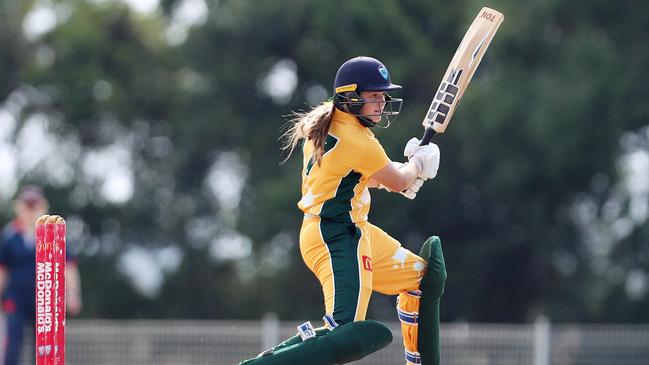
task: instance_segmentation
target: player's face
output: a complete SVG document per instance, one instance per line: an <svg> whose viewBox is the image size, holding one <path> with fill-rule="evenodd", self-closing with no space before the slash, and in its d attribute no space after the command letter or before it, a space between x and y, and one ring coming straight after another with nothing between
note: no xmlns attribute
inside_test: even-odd
<svg viewBox="0 0 649 365"><path fill-rule="evenodd" d="M386 104L386 96L385 92L381 91L364 91L360 93L360 97L366 102L362 107L359 114L365 116L373 122L376 123L380 122L381 118L381 114Z"/></svg>
<svg viewBox="0 0 649 365"><path fill-rule="evenodd" d="M37 202L29 202L17 201L15 205L15 210L17 218L19 219L30 227L34 225L37 219L42 215L47 213L48 206L46 202L41 201Z"/></svg>

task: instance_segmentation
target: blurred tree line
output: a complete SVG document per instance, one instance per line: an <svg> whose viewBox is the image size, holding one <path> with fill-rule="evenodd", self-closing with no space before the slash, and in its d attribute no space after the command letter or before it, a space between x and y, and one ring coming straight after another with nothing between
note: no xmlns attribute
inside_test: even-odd
<svg viewBox="0 0 649 365"><path fill-rule="evenodd" d="M335 1L161 0L155 12L137 12L119 0L2 0L0 11L0 166L0 219L9 221L11 196L19 184L36 183L46 188L53 210L69 219L71 248L79 254L86 308L83 316L110 318L258 318L266 311L276 312L284 319L320 318L323 310L319 284L301 261L296 241L302 217L295 204L299 198L299 157L281 165L278 137L286 115L316 105L330 95L335 71L342 62L359 54L379 58L389 67L394 82L404 85L404 107L396 124L375 132L392 158L399 161L405 140L422 132L420 121L458 43L481 5L498 8L506 17L446 134L435 139L443 152L439 177L425 185L414 202L386 192L374 192L370 219L416 252L427 235L441 235L449 273L442 309L443 321L525 322L542 313L559 322L636 322L649 320L649 224L649 144L646 70L649 63L649 3L638 1L528 1L495 0L487 3L467 0L439 3L421 0ZM393 299L376 294L370 307L370 317L394 321Z"/></svg>

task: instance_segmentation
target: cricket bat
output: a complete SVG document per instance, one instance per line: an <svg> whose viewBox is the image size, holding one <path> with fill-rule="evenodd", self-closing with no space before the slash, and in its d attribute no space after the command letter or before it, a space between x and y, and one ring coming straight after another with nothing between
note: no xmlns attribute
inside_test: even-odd
<svg viewBox="0 0 649 365"><path fill-rule="evenodd" d="M426 145L436 133L443 133L447 127L469 83L490 43L504 18L503 14L491 8L483 7L467 31L452 59L432 102L422 123L425 129L425 133L421 140L421 145Z"/></svg>

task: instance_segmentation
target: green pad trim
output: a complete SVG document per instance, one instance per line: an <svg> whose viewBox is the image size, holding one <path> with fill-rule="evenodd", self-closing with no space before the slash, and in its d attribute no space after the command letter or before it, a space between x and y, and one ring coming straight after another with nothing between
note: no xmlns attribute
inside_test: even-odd
<svg viewBox="0 0 649 365"><path fill-rule="evenodd" d="M286 346L276 348L272 353L256 358L244 361L239 365L290 365L297 364L326 365L343 364L358 360L390 344L392 340L392 334L386 326L373 320L365 320L342 325L331 331L317 333L317 336L289 346L286 341L282 344ZM291 342L296 341L293 337Z"/></svg>

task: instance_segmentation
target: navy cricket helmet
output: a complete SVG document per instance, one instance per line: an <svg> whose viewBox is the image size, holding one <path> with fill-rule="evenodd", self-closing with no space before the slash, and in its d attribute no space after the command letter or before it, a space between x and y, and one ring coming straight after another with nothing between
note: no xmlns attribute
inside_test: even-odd
<svg viewBox="0 0 649 365"><path fill-rule="evenodd" d="M391 79L388 71L384 64L372 57L358 56L347 61L341 66L337 72L334 83L334 92L337 93L339 88L354 84L357 86L355 91L359 92L364 91L389 91L402 89L402 86L391 83Z"/></svg>
<svg viewBox="0 0 649 365"><path fill-rule="evenodd" d="M334 83L334 105L341 110L357 116L362 124L368 127L373 127L377 125L368 118L369 115L360 115L360 111L363 105L368 102L360 97L360 92L367 91L381 91L385 92L386 98L386 104L380 116L387 116L388 123L385 127L389 126L390 120L390 116L395 116L399 114L403 99L393 98L387 94L388 91L401 90L403 86L397 85L392 83L388 70L383 63L373 57L360 56L351 59L342 64L337 72Z"/></svg>

